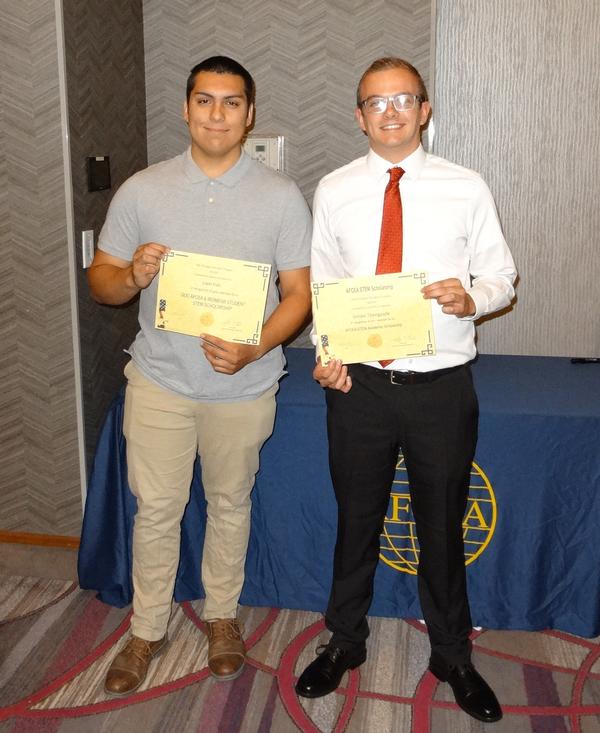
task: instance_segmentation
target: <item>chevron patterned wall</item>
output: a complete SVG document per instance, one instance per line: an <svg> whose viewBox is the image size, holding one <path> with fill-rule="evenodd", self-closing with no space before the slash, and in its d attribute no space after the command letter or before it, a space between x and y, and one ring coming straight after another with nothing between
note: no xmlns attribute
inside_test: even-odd
<svg viewBox="0 0 600 733"><path fill-rule="evenodd" d="M54 0L39 0L29 3L0 0L0 295L2 302L0 325L1 358L0 439L0 529L59 534L78 534L81 513L72 338L61 122L60 118L57 46Z"/></svg>
<svg viewBox="0 0 600 733"><path fill-rule="evenodd" d="M175 155L188 144L181 116L185 79L194 62L218 52L236 57L252 71L258 86L256 132L286 135L288 169L310 202L319 177L366 151L366 142L353 121L355 85L363 69L376 57L388 53L412 59L436 93L437 152L481 171L492 188L523 279L516 312L480 328L480 347L487 352L599 355L600 333L596 295L600 272L594 243L599 227L598 184L593 163L598 157L598 120L590 100L598 99L598 45L600 17L595 1L554 0L543 15L515 0L486 8L475 0L302 0L195 1L189 0L63 0L64 10L76 234L88 227L98 234L111 193L86 192L84 160L88 155L110 154L114 188L147 161L154 162ZM81 516L58 76L55 0L36 0L35 4L0 0L0 289L2 301L0 373L3 385L0 403L1 529L58 534L78 534ZM78 267L87 450L90 458L104 410L121 381L122 351L136 332L135 306L110 310L91 303L83 275ZM437 5L436 38L431 38L431 8ZM558 113L557 99L564 101L569 114ZM540 185L557 176L559 187ZM435 40L437 73L432 73Z"/></svg>
<svg viewBox="0 0 600 733"><path fill-rule="evenodd" d="M192 0L144 0L144 29L146 64L148 144L148 156L150 164L176 155L188 146L188 132L182 120L182 106L185 96L185 82L192 66L206 57L218 54L231 56L248 68L255 80L257 88L257 110L254 134L284 134L286 141L287 171L296 181L310 205L318 181L323 175L365 153L368 146L354 119L356 85L362 73L374 59L386 55L400 56L412 61L422 74L427 85L431 77L431 32L432 0L264 0L196 2ZM307 328L293 344L299 346L310 345Z"/></svg>
<svg viewBox="0 0 600 733"><path fill-rule="evenodd" d="M600 227L598 162L600 158L600 124L597 105L600 97L600 5L597 0L553 0L525 3L520 0L490 3L473 0L437 0L436 152L482 172L494 193L503 225L522 279L517 289L518 301L512 313L483 324L479 329L479 347L482 352L558 356L600 356L600 330L598 234Z"/></svg>
<svg viewBox="0 0 600 733"><path fill-rule="evenodd" d="M265 1L204 3L150 0L143 3L144 40L141 34L141 0L115 0L108 5L100 0L63 0L75 223L86 439L88 466L105 409L120 384L124 348L136 331L136 308L104 309L91 302L81 268L79 240L81 229L99 230L112 192L87 193L84 160L89 155L110 154L114 190L129 175L146 164L144 107L148 115L148 156L150 163L179 153L188 143L181 116L185 79L192 65L209 54L224 53L236 57L250 68L259 86L256 132L285 134L288 146L288 172L295 177L309 201L320 176L366 151L365 140L353 121L355 85L362 71L377 55L392 54L409 57L430 78L430 2L327 2L312 0L301 3ZM53 0L40 0L33 6L0 0L0 26L2 73L0 124L0 231L2 246L2 372L0 472L3 501L0 513L1 529L77 535L81 518L70 314L63 167L61 141L55 7ZM144 42L147 102L144 97Z"/></svg>
<svg viewBox="0 0 600 733"><path fill-rule="evenodd" d="M112 0L63 0L64 27L68 94L75 238L79 246L82 230L93 229L97 241L112 194L126 178L147 165L143 30L141 0ZM124 380L122 370L128 358L123 349L129 346L138 330L137 303L117 308L99 305L91 298L81 260L81 247L76 245L80 342L87 466L89 472L99 431L108 406ZM98 155L110 155L112 190L88 192L86 158Z"/></svg>
<svg viewBox="0 0 600 733"><path fill-rule="evenodd" d="M91 227L98 234L111 193L86 192L84 160L88 155L110 154L114 188L147 161L154 162L179 153L188 143L181 113L186 75L195 62L217 52L237 57L254 74L258 88L256 133L285 134L288 147L288 169L310 202L319 177L366 151L366 142L353 121L355 85L362 71L376 56L391 54L409 57L421 71L431 90L436 83L436 151L482 172L490 184L523 279L514 313L481 326L479 347L486 352L599 355L600 337L597 297L600 274L595 242L600 226L595 162L598 158L598 75L600 19L596 0L554 0L543 7L514 0L487 5L476 0L245 0L195 2L191 0L63 0L76 233ZM77 535L81 516L58 71L55 2L0 0L0 289L2 302L0 371L3 387L0 397L0 529ZM87 452L90 458L105 408L121 381L122 351L136 331L136 308L102 309L90 301L82 271L78 269ZM431 9L437 6L436 37L431 37ZM437 72L432 74L434 41Z"/></svg>
<svg viewBox="0 0 600 733"><path fill-rule="evenodd" d="M310 202L317 182L324 174L366 152L366 140L354 122L355 90L359 77L372 60L383 55L399 55L412 60L419 68L427 82L430 76L430 46L431 2L427 0L249 0L198 2L191 0L144 0L144 27L146 62L148 145L149 162L154 162L176 155L188 145L188 134L181 117L187 74L195 63L213 54L229 55L246 65L257 83L257 112L254 132L282 134L286 137L288 170Z"/></svg>

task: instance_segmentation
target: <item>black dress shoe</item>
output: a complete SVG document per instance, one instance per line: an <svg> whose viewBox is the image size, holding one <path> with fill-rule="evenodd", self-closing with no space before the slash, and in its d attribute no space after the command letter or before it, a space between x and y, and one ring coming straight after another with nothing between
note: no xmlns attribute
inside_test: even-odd
<svg viewBox="0 0 600 733"><path fill-rule="evenodd" d="M308 698L317 698L333 692L339 685L346 670L355 668L361 665L366 659L366 649L363 644L347 650L329 644L317 648L318 656L304 671L299 678L295 688L298 695Z"/></svg>
<svg viewBox="0 0 600 733"><path fill-rule="evenodd" d="M502 718L502 710L493 691L470 663L448 667L444 669L430 662L429 669L439 680L448 682L452 688L456 702L464 711L476 719L485 722L496 722Z"/></svg>

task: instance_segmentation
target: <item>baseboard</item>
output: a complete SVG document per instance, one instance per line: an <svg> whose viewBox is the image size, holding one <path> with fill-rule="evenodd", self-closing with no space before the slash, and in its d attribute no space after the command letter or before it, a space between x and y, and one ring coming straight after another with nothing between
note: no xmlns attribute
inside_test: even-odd
<svg viewBox="0 0 600 733"><path fill-rule="evenodd" d="M1 531L0 536L0 585L2 581L2 576L25 576L50 579L59 579L77 581L77 564L79 539L75 537L69 537L16 532Z"/></svg>
<svg viewBox="0 0 600 733"><path fill-rule="evenodd" d="M43 547L54 547L66 549L79 549L80 539L76 537L56 535L41 534L22 532L4 531L0 530L0 543L29 545Z"/></svg>

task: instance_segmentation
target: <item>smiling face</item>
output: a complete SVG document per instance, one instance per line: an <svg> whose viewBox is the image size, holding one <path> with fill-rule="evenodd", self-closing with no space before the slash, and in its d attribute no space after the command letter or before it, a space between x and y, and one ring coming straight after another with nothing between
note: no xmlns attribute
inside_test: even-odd
<svg viewBox="0 0 600 733"><path fill-rule="evenodd" d="M358 106L355 113L356 118L362 130L367 134L370 145L374 152L390 162L398 163L416 150L420 143L421 128L426 122L430 112L430 104L425 101L409 111L397 112L390 101L385 112L381 114L370 114ZM409 70L402 68L392 68L366 74L360 86L360 100L373 96L387 97L402 93L420 94L419 82Z"/></svg>
<svg viewBox="0 0 600 733"><path fill-rule="evenodd" d="M224 172L234 165L241 153L241 143L252 120L253 106L247 102L243 77L233 74L202 71L196 75L194 86L184 106L184 118L189 127L193 160L207 173L213 175Z"/></svg>

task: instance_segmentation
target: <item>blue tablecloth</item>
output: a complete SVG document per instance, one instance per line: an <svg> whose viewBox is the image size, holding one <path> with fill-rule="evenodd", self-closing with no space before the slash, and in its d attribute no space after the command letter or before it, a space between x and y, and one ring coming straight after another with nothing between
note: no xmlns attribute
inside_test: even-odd
<svg viewBox="0 0 600 733"><path fill-rule="evenodd" d="M533 357L481 356L472 367L481 408L480 435L474 466L470 506L465 522L465 540L472 560L467 564L473 623L490 628L534 629L554 628L589 637L600 634L600 365L573 365L568 359ZM242 603L322 611L325 607L329 589L337 512L328 473L324 392L312 379L313 351L308 349L287 350L289 375L282 379L274 434L263 448L253 499L253 518ZM79 561L80 586L98 591L103 601L120 606L131 602L131 534L135 503L127 485L121 395L114 399L101 434L88 490ZM397 497L395 508L390 504L371 613L378 615L413 618L421 616L410 554L411 534L406 501ZM190 600L204 596L199 577L200 556L205 524L205 506L198 466L182 527L182 550L175 591L176 600ZM403 475L400 463L394 492L402 494Z"/></svg>

